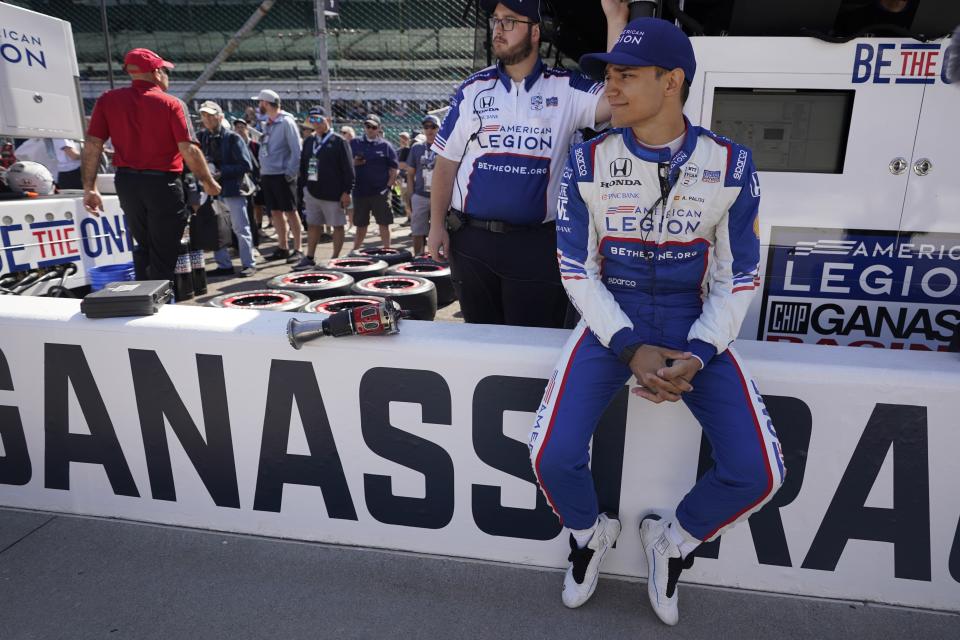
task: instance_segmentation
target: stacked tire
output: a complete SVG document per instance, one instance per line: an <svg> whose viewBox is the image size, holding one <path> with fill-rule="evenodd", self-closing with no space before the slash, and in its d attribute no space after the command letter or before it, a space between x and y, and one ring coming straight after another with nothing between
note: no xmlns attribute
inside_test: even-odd
<svg viewBox="0 0 960 640"><path fill-rule="evenodd" d="M403 310L409 312L411 318L419 320L432 321L436 315L437 307L437 289L433 282L421 277L409 275L386 275L377 277L368 278L354 284L353 289L354 293L366 296L388 297L397 302Z"/></svg>
<svg viewBox="0 0 960 640"><path fill-rule="evenodd" d="M267 283L268 288L277 290L294 291L304 294L311 300L315 300L348 294L355 282L355 278L350 274L338 271L318 270L309 271L293 272L271 278Z"/></svg>
<svg viewBox="0 0 960 640"><path fill-rule="evenodd" d="M434 283L437 293L437 302L440 307L446 306L456 300L456 296L453 285L449 266L429 259L418 258L416 260L391 266L387 271L387 275L413 276L429 280Z"/></svg>
<svg viewBox="0 0 960 640"><path fill-rule="evenodd" d="M350 257L359 257L385 261L388 265L392 265L411 261L413 257L410 251L403 249L380 247L372 247L370 248L362 248L350 253Z"/></svg>
<svg viewBox="0 0 960 640"><path fill-rule="evenodd" d="M278 289L261 289L245 292L224 294L213 298L206 305L217 308L248 309L278 311L298 311L311 300L301 292Z"/></svg>
<svg viewBox="0 0 960 640"><path fill-rule="evenodd" d="M346 295L311 301L302 310L303 312L314 313L319 315L324 318L340 311L351 309L361 306L380 304L386 299L380 296L364 295Z"/></svg>
<svg viewBox="0 0 960 640"><path fill-rule="evenodd" d="M329 260L323 268L328 271L336 271L349 274L357 281L370 277L379 276L384 275L389 266L385 261L368 257L356 256L357 257L338 258Z"/></svg>

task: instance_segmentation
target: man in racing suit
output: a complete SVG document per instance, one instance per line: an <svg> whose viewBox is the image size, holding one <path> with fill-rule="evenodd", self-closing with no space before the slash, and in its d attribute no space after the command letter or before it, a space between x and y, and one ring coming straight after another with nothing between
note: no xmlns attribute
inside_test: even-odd
<svg viewBox="0 0 960 640"><path fill-rule="evenodd" d="M758 224L759 185L750 150L688 122L681 110L696 64L690 41L673 23L646 17L628 24L611 53L584 55L580 67L594 77L604 74L615 129L573 148L562 178L557 211L558 256L563 285L583 318L567 342L547 390L530 439L531 461L545 496L571 534L571 563L564 580L563 604L578 607L593 594L602 557L617 539L621 525L614 515L600 514L590 471L588 446L599 418L613 396L633 374L640 384L633 393L654 402L683 400L707 434L716 462L665 520L653 513L643 518L639 531L648 566L648 593L656 614L668 625L678 622L676 584L681 570L690 566L694 549L762 507L782 484L785 474L779 444L756 385L729 344L737 334L758 282L759 243Z"/></svg>

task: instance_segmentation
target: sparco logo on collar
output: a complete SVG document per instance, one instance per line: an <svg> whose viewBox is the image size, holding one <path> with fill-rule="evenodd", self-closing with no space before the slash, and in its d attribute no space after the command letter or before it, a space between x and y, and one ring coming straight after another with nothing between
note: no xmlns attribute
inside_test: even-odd
<svg viewBox="0 0 960 640"><path fill-rule="evenodd" d="M495 98L491 96L486 96L481 98L479 102L481 109L488 109L493 107L495 103Z"/></svg>
<svg viewBox="0 0 960 640"><path fill-rule="evenodd" d="M625 177L632 175L633 166L632 165L632 160L628 158L617 158L610 163L609 168L610 175L612 178Z"/></svg>
<svg viewBox="0 0 960 640"><path fill-rule="evenodd" d="M739 152L734 171L733 176L734 180L739 181L742 177L746 162L747 158L747 151L742 148Z"/></svg>
<svg viewBox="0 0 960 640"><path fill-rule="evenodd" d="M583 149L582 147L578 147L575 152L575 159L577 167L578 174L582 177L587 176L587 168L584 155Z"/></svg>

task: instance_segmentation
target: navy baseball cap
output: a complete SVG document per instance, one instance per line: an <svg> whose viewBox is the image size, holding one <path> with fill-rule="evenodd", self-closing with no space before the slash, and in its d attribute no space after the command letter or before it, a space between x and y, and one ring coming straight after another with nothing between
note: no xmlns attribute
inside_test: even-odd
<svg viewBox="0 0 960 640"><path fill-rule="evenodd" d="M639 67L656 66L671 70L678 68L683 70L687 84L692 83L696 68L695 56L691 42L681 29L669 21L656 18L639 18L629 23L619 36L612 50L607 53L593 53L584 55L580 59L581 70L590 77L599 80L603 79L607 64Z"/></svg>
<svg viewBox="0 0 960 640"><path fill-rule="evenodd" d="M540 5L540 0L482 0L481 7L489 13L493 13L499 3L504 5L504 6L518 14L522 15L535 22L540 22L541 18Z"/></svg>
<svg viewBox="0 0 960 640"><path fill-rule="evenodd" d="M320 117L326 116L325 109L321 106L314 106L309 109L308 114L310 116L322 116Z"/></svg>

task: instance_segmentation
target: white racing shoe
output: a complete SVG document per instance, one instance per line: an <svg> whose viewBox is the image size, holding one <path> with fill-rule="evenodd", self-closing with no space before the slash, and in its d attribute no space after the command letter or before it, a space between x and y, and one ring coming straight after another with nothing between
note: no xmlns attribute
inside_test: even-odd
<svg viewBox="0 0 960 640"><path fill-rule="evenodd" d="M585 547L579 549L572 535L570 535L571 550L568 559L571 563L565 575L562 593L563 604L570 608L576 608L584 604L594 593L598 579L600 566L605 554L615 543L621 530L620 521L613 516L599 514L596 531Z"/></svg>
<svg viewBox="0 0 960 640"><path fill-rule="evenodd" d="M640 536L648 568L648 596L655 613L667 625L676 625L679 619L678 606L677 582L682 570L692 568L694 557L692 553L684 560L679 549L666 533L667 524L657 514L649 514L642 519L640 525Z"/></svg>

